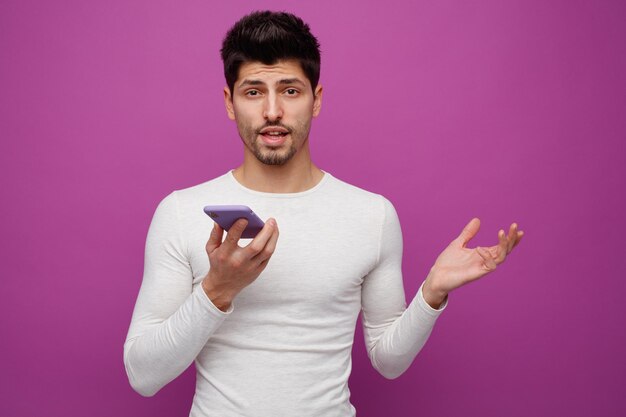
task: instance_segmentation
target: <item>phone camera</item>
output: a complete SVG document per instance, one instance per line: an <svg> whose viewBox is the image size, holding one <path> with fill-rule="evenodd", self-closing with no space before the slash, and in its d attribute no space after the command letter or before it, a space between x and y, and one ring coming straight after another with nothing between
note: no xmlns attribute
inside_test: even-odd
<svg viewBox="0 0 626 417"><path fill-rule="evenodd" d="M209 211L209 215L211 218L215 218L219 217L218 214L212 211L210 213Z"/></svg>

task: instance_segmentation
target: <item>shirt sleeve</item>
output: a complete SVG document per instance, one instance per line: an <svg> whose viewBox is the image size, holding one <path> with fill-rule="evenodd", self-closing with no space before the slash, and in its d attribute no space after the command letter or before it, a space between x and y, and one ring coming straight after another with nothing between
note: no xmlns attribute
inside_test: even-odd
<svg viewBox="0 0 626 417"><path fill-rule="evenodd" d="M177 194L173 192L162 200L155 211L146 240L143 278L124 346L124 364L131 385L140 395L151 396L184 371L193 361L213 333L228 316L233 308L232 304L228 312L223 312L214 306L200 285L193 289L193 276L186 252L186 245L181 233Z"/></svg>
<svg viewBox="0 0 626 417"><path fill-rule="evenodd" d="M362 318L366 347L373 367L386 378L393 379L405 372L428 339L436 320L446 307L448 300L447 296L439 309L432 308L425 300L422 293L423 282L407 309L401 271L403 244L399 220L393 205L383 197L384 215L380 240L379 259L374 269L365 277L362 289Z"/></svg>

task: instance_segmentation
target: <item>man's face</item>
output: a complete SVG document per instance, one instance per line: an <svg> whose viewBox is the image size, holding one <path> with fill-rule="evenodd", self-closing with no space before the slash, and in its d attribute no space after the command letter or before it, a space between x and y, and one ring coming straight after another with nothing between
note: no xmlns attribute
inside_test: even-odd
<svg viewBox="0 0 626 417"><path fill-rule="evenodd" d="M266 65L260 62L248 62L241 65L231 98L230 90L226 87L224 91L226 108L230 118L236 121L240 136L248 152L252 153L260 162L269 165L284 165L307 143L312 117L318 116L321 105L321 86L318 85L314 95L309 81L296 60L283 60L271 65Z"/></svg>

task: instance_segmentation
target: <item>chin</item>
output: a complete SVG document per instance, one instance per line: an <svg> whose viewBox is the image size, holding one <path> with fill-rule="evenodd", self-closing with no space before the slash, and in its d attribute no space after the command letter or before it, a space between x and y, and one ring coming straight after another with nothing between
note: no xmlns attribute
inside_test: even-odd
<svg viewBox="0 0 626 417"><path fill-rule="evenodd" d="M283 151L255 152L255 157L262 163L266 165L277 166L284 165L292 159L295 154L295 150L294 148L287 150Z"/></svg>

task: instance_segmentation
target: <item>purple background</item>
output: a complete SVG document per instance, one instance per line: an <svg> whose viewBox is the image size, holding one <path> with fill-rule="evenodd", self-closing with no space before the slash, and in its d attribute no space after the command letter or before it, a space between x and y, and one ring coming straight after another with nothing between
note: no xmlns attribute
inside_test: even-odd
<svg viewBox="0 0 626 417"><path fill-rule="evenodd" d="M454 292L429 341L410 369L397 380L387 381L368 364L359 323L355 339L351 397L359 416L617 416L626 414L626 374L623 294L626 289L625 224L626 140L626 3L615 1L547 1L315 2L101 1L1 1L0 5L0 150L2 286L0 308L0 416L187 416L194 388L193 367L150 399L132 391L123 368L122 349L142 276L145 236L156 205L167 193L212 179L239 164L243 154L234 123L227 119L222 100L223 75L218 50L226 29L245 13L258 8L293 11L307 21L321 42L324 103L311 132L312 155L319 166L341 179L388 197L395 205L402 221L405 244L404 266L407 300L412 298L438 255L474 215L482 220L481 230L470 246L495 244L498 230L516 221L527 235L507 261L488 277Z"/></svg>

